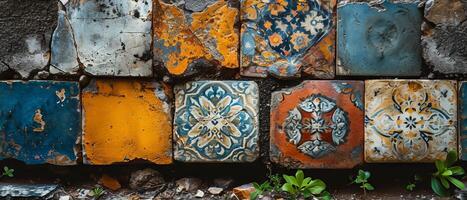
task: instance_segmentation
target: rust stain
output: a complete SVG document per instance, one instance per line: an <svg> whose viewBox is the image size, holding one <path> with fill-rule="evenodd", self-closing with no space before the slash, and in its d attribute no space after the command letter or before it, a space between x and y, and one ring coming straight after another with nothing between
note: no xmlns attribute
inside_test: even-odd
<svg viewBox="0 0 467 200"><path fill-rule="evenodd" d="M39 109L38 108L35 112L33 119L36 123L40 124L40 127L37 127L32 130L35 132L43 132L45 130L45 126L46 124L44 120L43 119L43 115L41 114L41 110Z"/></svg>

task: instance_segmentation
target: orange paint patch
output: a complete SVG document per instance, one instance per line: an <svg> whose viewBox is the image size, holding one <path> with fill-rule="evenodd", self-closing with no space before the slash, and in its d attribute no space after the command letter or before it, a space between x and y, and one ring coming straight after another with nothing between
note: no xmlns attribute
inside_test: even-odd
<svg viewBox="0 0 467 200"><path fill-rule="evenodd" d="M187 71L190 64L196 60L201 59L212 61L224 67L233 68L238 68L238 29L234 26L237 20L238 9L230 7L226 1L222 0L208 7L203 11L192 14L191 25L186 18L183 10L173 5L165 3L159 0L154 0L154 7L155 13L153 16L153 24L155 41L164 43L160 46L155 46L154 51L155 55L159 55L164 60L164 64L170 74L180 75Z"/></svg>
<svg viewBox="0 0 467 200"><path fill-rule="evenodd" d="M110 164L118 162L127 162L136 159L144 159L157 164L169 164L172 162L171 131L171 121L170 106L167 102L167 97L163 86L154 82L148 82L121 80L97 80L83 90L82 98L83 106L83 136L84 158L87 163L92 164L101 165Z"/></svg>

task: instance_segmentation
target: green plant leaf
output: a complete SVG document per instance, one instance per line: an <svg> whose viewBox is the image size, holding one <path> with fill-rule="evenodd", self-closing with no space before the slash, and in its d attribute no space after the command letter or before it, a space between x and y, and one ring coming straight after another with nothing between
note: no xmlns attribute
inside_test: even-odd
<svg viewBox="0 0 467 200"><path fill-rule="evenodd" d="M304 174L302 170L297 170L295 177L297 182L297 184L299 187L302 186L302 183L304 179Z"/></svg>
<svg viewBox="0 0 467 200"><path fill-rule="evenodd" d="M438 172L445 171L443 170L447 167L445 167L445 163L444 162L440 160L436 160L435 163L436 169L437 167Z"/></svg>
<svg viewBox="0 0 467 200"><path fill-rule="evenodd" d="M411 191L413 191L416 186L414 183L411 183L406 186L406 190Z"/></svg>
<svg viewBox="0 0 467 200"><path fill-rule="evenodd" d="M319 200L331 200L332 197L330 193L326 191L323 191L321 195L317 197Z"/></svg>
<svg viewBox="0 0 467 200"><path fill-rule="evenodd" d="M444 188L449 189L450 187L449 183L445 177L439 177L439 179L441 183Z"/></svg>
<svg viewBox="0 0 467 200"><path fill-rule="evenodd" d="M252 184L253 186L256 190L260 190L261 188L261 187L257 182L253 182Z"/></svg>
<svg viewBox="0 0 467 200"><path fill-rule="evenodd" d="M298 192L296 191L291 183L288 182L284 184L281 188L283 191L294 195Z"/></svg>
<svg viewBox="0 0 467 200"><path fill-rule="evenodd" d="M318 179L311 181L308 187L308 189L311 193L317 195L315 194L319 194L326 189L326 185L322 180Z"/></svg>
<svg viewBox="0 0 467 200"><path fill-rule="evenodd" d="M364 175L365 178L363 179L368 180L370 178L371 174L369 171L365 171L364 173L365 177Z"/></svg>
<svg viewBox="0 0 467 200"><path fill-rule="evenodd" d="M457 152L455 151L449 151L446 157L445 166L448 167L452 166L457 160Z"/></svg>
<svg viewBox="0 0 467 200"><path fill-rule="evenodd" d="M453 172L451 170L447 169L444 171L443 172L441 175L444 176L449 176L453 175Z"/></svg>
<svg viewBox="0 0 467 200"><path fill-rule="evenodd" d="M455 178L451 177L447 177L447 178L449 181L450 182L455 186L460 189L461 189L461 190L465 188L465 187L464 183Z"/></svg>
<svg viewBox="0 0 467 200"><path fill-rule="evenodd" d="M294 178L296 177L285 175L283 175L283 177L287 183L289 183L298 187L300 187L300 185L296 182L298 181Z"/></svg>
<svg viewBox="0 0 467 200"><path fill-rule="evenodd" d="M434 192L439 196L443 197L448 196L448 193L444 187L443 187L438 179L434 177L432 177L431 180L431 187Z"/></svg>
<svg viewBox="0 0 467 200"><path fill-rule="evenodd" d="M311 184L312 179L309 177L308 177L304 179L302 183L302 186L307 186Z"/></svg>
<svg viewBox="0 0 467 200"><path fill-rule="evenodd" d="M455 166L448 168L448 169L452 171L453 175L464 175L465 172L463 168L459 166Z"/></svg>
<svg viewBox="0 0 467 200"><path fill-rule="evenodd" d="M365 189L370 191L374 190L374 187L369 183L364 183L363 186Z"/></svg>
<svg viewBox="0 0 467 200"><path fill-rule="evenodd" d="M256 200L260 194L258 191L255 191L251 193L250 196L250 200Z"/></svg>

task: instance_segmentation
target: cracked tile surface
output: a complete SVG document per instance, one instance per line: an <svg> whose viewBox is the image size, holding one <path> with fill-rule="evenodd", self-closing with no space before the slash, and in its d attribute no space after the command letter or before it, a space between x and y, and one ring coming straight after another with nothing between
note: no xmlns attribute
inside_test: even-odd
<svg viewBox="0 0 467 200"><path fill-rule="evenodd" d="M295 87L273 92L271 102L270 157L273 162L289 168L351 168L363 162L363 91L364 87L362 81L339 81L306 81Z"/></svg>
<svg viewBox="0 0 467 200"><path fill-rule="evenodd" d="M195 73L198 67L204 67L203 65L215 65L219 70L223 68L238 68L238 39L239 30L236 26L238 19L238 1L234 0L209 0L191 1L167 3L161 0L154 0L154 4L155 12L153 20L154 34L154 44L153 48L154 60L158 62L158 67L166 69L169 74L176 76L186 76Z"/></svg>
<svg viewBox="0 0 467 200"><path fill-rule="evenodd" d="M432 162L438 159L443 160L449 150L457 150L457 82L448 80L369 80L365 82L365 111L366 116L365 123L365 162Z"/></svg>
<svg viewBox="0 0 467 200"><path fill-rule="evenodd" d="M179 161L186 162L253 162L259 156L258 137L258 112L259 108L258 87L255 82L249 81L196 81L175 87L176 107L174 123L174 158Z"/></svg>
<svg viewBox="0 0 467 200"><path fill-rule="evenodd" d="M92 75L103 76L152 76L151 38L152 0L131 1L117 0L85 0L83 1L70 1L65 5L67 13L67 17L72 28L78 55L80 61L84 66L84 70ZM62 43L71 41L65 37L61 37ZM71 46L74 44L64 44L63 46ZM54 46L58 48L61 46Z"/></svg>

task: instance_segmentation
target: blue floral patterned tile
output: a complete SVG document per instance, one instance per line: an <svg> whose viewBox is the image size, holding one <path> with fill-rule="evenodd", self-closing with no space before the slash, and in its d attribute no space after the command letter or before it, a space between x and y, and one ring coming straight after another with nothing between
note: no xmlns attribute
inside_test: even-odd
<svg viewBox="0 0 467 200"><path fill-rule="evenodd" d="M336 74L341 75L364 76L415 76L420 74L422 63L420 42L421 34L422 13L418 8L418 3L393 3L387 0L378 5L370 5L364 2L344 3L338 7L337 61Z"/></svg>
<svg viewBox="0 0 467 200"><path fill-rule="evenodd" d="M460 133L460 145L459 143L460 149L460 159L466 161L467 159L467 81L466 83L465 81L460 83L459 94L459 119L460 129L459 127Z"/></svg>
<svg viewBox="0 0 467 200"><path fill-rule="evenodd" d="M241 38L241 71L243 76L264 77L269 74L281 78L299 77L303 75L321 78L334 78L335 38L335 32L336 16L334 12L336 1L328 0L270 0L266 1L262 0L241 0L242 21Z"/></svg>
<svg viewBox="0 0 467 200"><path fill-rule="evenodd" d="M176 104L176 109L174 123L174 156L175 160L186 162L251 162L255 160L259 153L257 141L258 141L258 88L255 82L247 81L196 81L175 87Z"/></svg>
<svg viewBox="0 0 467 200"><path fill-rule="evenodd" d="M77 82L39 81L31 81L27 82L17 81L2 81L0 84L0 159L13 158L24 162L27 164L42 164L47 163L59 165L71 165L76 164L78 149L78 142L81 135L81 121L80 90Z"/></svg>
<svg viewBox="0 0 467 200"><path fill-rule="evenodd" d="M444 159L447 154L450 150L457 150L457 82L448 80L371 80L366 81L365 96L365 160L368 162L432 162L438 159Z"/></svg>

